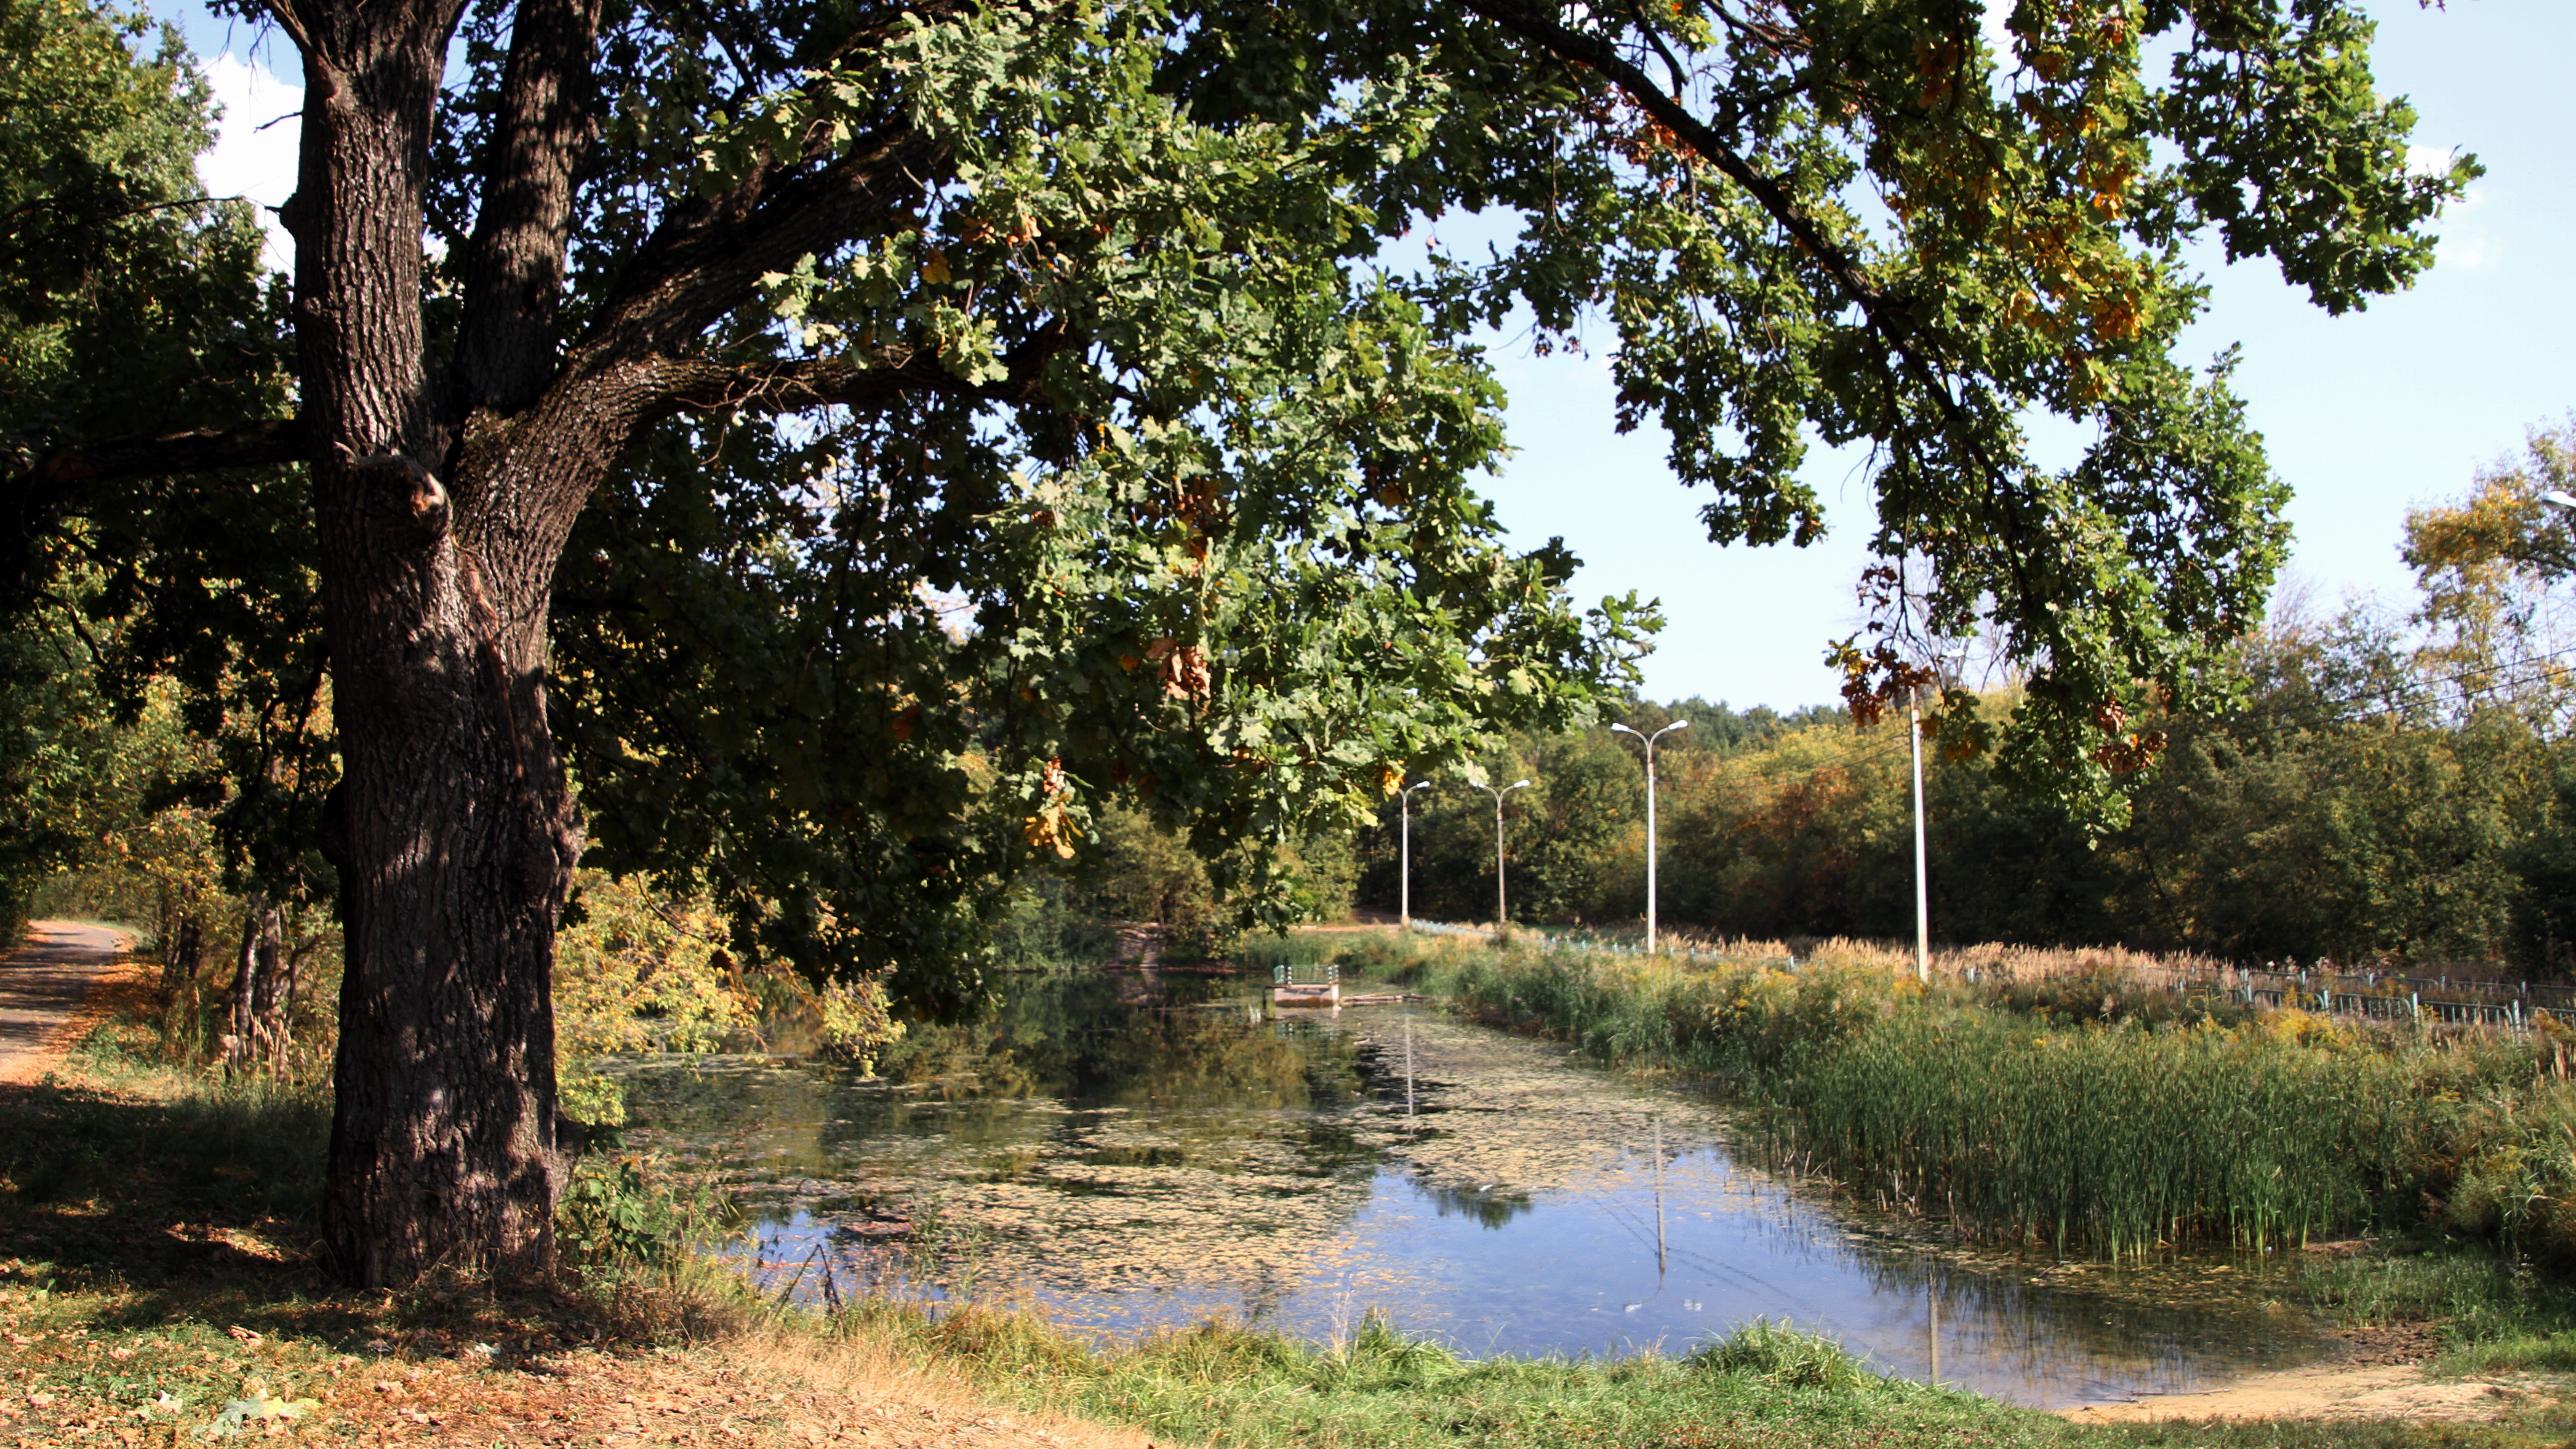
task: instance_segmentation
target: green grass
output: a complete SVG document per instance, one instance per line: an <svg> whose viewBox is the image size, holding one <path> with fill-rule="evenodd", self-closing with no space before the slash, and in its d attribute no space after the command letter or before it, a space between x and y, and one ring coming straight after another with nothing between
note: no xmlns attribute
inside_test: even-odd
<svg viewBox="0 0 2576 1449"><path fill-rule="evenodd" d="M2084 1244L2115 1256L2197 1238L2253 1248L2298 1243L2354 1230L2380 1220L2389 1197L2413 1183L2429 1127L2409 1062L2375 1052L2330 1052L2231 1031L2084 1029L2035 1032L2012 1019L1971 1016L1942 1021L1909 1014L1852 1035L1768 1084L1778 1100L1796 1110L1799 1141L1830 1169L1922 1209L2059 1250Z"/></svg>
<svg viewBox="0 0 2576 1449"><path fill-rule="evenodd" d="M1157 1438L1263 1449L1406 1449L1410 1446L1626 1446L1710 1444L1777 1445L2039 1445L2065 1442L2067 1426L2047 1416L1869 1373L1830 1342L1767 1326L1689 1358L1645 1356L1610 1361L1499 1358L1469 1361L1371 1322L1342 1345L1311 1345L1222 1323L1095 1352L1024 1315L970 1312L937 1322L879 1305L842 1330L906 1344L925 1359L968 1365L976 1382L1021 1402L1142 1427Z"/></svg>
<svg viewBox="0 0 2576 1449"><path fill-rule="evenodd" d="M2576 1422L2557 1409L2529 1410L2497 1423L2463 1426L2377 1422L2077 1426L2047 1414L1872 1373L1831 1341L1772 1324L1755 1324L1687 1355L1613 1359L1464 1359L1371 1322L1344 1344L1314 1346L1222 1322L1125 1345L1093 1347L1024 1314L971 1309L939 1321L900 1305L869 1303L835 1320L806 1319L808 1330L906 1354L925 1367L954 1367L1001 1400L1144 1428L1158 1441L1263 1449L1825 1449L1829 1446L1992 1446L1997 1449L2142 1445L2366 1449L2499 1448L2564 1444Z"/></svg>
<svg viewBox="0 0 2576 1449"><path fill-rule="evenodd" d="M2329 1320L2364 1328L2423 1324L2448 1346L2435 1365L2442 1373L2576 1372L2576 1285L2456 1239L2428 1235L2394 1242L2378 1252L2330 1262L2306 1272L2306 1293Z"/></svg>
<svg viewBox="0 0 2576 1449"><path fill-rule="evenodd" d="M1246 933L1237 940L1228 954L1235 963L1248 967L1266 969L1282 965L1305 966L1326 964L1348 953L1348 944L1334 936L1312 933L1276 934L1256 931Z"/></svg>

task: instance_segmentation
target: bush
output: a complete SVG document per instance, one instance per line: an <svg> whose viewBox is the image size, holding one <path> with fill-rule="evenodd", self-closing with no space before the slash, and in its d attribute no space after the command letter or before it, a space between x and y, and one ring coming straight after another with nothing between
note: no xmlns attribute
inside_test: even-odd
<svg viewBox="0 0 2576 1449"><path fill-rule="evenodd" d="M590 1154L577 1159L558 1205L556 1219L559 1243L584 1267L609 1270L664 1267L683 1261L690 1249L721 1237L731 1227L735 1214L720 1194L708 1187L663 1171L652 1158L629 1154Z"/></svg>

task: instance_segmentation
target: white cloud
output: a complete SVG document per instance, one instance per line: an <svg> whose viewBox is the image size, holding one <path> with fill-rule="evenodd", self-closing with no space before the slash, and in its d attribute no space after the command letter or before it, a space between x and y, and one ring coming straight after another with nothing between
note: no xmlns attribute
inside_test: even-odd
<svg viewBox="0 0 2576 1449"><path fill-rule="evenodd" d="M207 62L204 69L223 112L216 145L197 160L199 175L209 194L220 197L240 196L265 209L260 216L269 239L269 261L281 269L291 268L293 246L271 209L283 204L295 187L302 101L301 87L279 78L262 65L226 52Z"/></svg>
<svg viewBox="0 0 2576 1449"><path fill-rule="evenodd" d="M2457 147L2410 145L2406 149L2406 171L2416 175L2439 175L2447 172L2457 157Z"/></svg>
<svg viewBox="0 0 2576 1449"><path fill-rule="evenodd" d="M2471 272L2495 271L2503 265L2504 237L2489 223L2497 219L2490 205L2495 191L2491 183L2471 186L2459 200L2446 207L2437 225L2439 265Z"/></svg>

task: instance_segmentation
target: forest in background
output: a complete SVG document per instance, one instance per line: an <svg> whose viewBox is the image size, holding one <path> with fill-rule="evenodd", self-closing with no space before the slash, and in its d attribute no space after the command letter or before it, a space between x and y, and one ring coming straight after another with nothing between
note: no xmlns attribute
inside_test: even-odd
<svg viewBox="0 0 2576 1449"><path fill-rule="evenodd" d="M2576 662L2565 610L2569 523L2541 495L2570 486L2576 424L2534 431L2523 455L2483 471L2466 497L2410 515L2405 552L2420 588L2405 607L2361 601L2326 612L2290 596L2235 650L2240 706L2222 715L2139 720L2161 759L2129 777L2129 819L2110 827L2074 818L2010 788L1991 757L1936 734L1925 744L1930 910L1936 940L2185 949L2233 959L2439 964L2557 976L2576 968ZM1783 938L1910 936L1913 910L1908 755L1901 711L1865 729L1839 709L1741 712L1699 701L1636 704L1621 720L1644 732L1687 717L1658 747L1661 922L1714 935ZM1519 737L1481 763L1488 780L1532 779L1508 807L1509 899L1516 922L1619 925L1644 915L1644 779L1636 743L1611 734L1606 722L1578 733ZM1494 914L1492 797L1445 778L1414 798L1413 910L1432 919L1484 921ZM1357 902L1389 911L1398 903L1398 816L1393 800L1358 844ZM1983 692L1980 713L1998 715L2016 702L2009 686Z"/></svg>

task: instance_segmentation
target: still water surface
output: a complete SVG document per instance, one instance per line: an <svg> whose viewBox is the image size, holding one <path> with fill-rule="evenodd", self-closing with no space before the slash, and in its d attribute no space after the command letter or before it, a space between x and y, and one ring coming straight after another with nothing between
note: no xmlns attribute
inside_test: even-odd
<svg viewBox="0 0 2576 1449"><path fill-rule="evenodd" d="M909 1220L942 1252L911 1292L1024 1297L1066 1322L1117 1332L1187 1324L1222 1312L1320 1339L1346 1334L1369 1311L1470 1354L1680 1352L1760 1316L1823 1330L1898 1375L1941 1382L2044 1407L2203 1387L2248 1371L2313 1361L2325 1347L2283 1273L2246 1258L2180 1259L2132 1269L2004 1255L1964 1256L1910 1225L1841 1206L1730 1153L1726 1117L1705 1101L1583 1065L1555 1046L1409 1006L1351 1007L1332 1017L1271 1020L1250 979L1165 973L1019 977L996 1017L971 1027L918 1028L873 1079L756 1059L628 1064L631 1141L668 1151L728 1185L749 1209L765 1274L811 1298L829 1265L839 1288L898 1275L907 1257L880 1235Z"/></svg>

